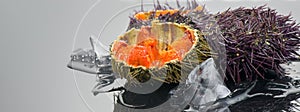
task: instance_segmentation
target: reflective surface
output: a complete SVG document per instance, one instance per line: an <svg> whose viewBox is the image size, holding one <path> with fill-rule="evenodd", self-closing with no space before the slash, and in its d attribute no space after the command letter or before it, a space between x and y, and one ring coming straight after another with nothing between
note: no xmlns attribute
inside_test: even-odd
<svg viewBox="0 0 300 112"><path fill-rule="evenodd" d="M265 86L265 84L263 84L268 82L261 83L263 82L257 82L256 85L250 84L245 84L240 87L239 91L236 91L236 93L231 93L234 94L232 97L224 99L219 102L214 103L217 108L220 105L217 103L225 103L223 102L224 100L226 104L221 104L229 106L230 110L233 111L244 110L248 108L248 109L253 110L262 108L260 106L264 105L266 103L256 103L262 105L252 106L254 107L247 105L249 106L241 106L246 103L242 103L244 102L250 102L254 101L255 98L266 97L266 99L274 99L272 95L274 94L270 94L266 93L260 94L261 92L256 92L259 93L259 94L255 94L254 90L258 89L261 90L262 86ZM84 98L88 101L88 105L92 105L92 108L94 108L96 112L97 111L101 111L101 107L99 102L106 102L102 100L103 98L103 93L101 97L100 93L99 95L95 97L91 97L89 93L90 88L86 88L91 86L94 80L88 80L91 81L87 87L87 84L84 84L88 81L83 81L84 79L80 76L79 75L83 73L76 73L77 75L77 79L82 80L82 81L79 81L78 83L81 89L80 88L81 93L83 90L84 94ZM114 100L113 99L114 98L113 94L108 94L110 95L105 94L104 97L108 97L110 98L114 101L112 101L108 103L112 103L116 100ZM278 88L282 86L276 86L276 84L274 84L275 88ZM274 92L278 95L280 95L280 92ZM107 90L109 90L115 87L119 87L120 86L115 86ZM216 7L211 7L211 8L215 9L219 9ZM261 3L260 3L256 3L254 4L261 5ZM116 31L112 27L113 30L109 30L112 31ZM80 38L85 39L87 38L80 37ZM112 83L112 85L116 84L117 83ZM121 84L122 87L125 84ZM116 25L119 26L124 26L122 25ZM77 48L82 48L80 47L74 47ZM242 2L240 5L243 4ZM120 30L116 30L117 31L119 31ZM269 108L270 110L272 109L270 108ZM114 34L117 35L119 34ZM268 84L271 85L273 84ZM251 90L254 89L253 91ZM143 100L145 99L140 99ZM192 110L194 109L189 109ZM117 84L118 85L118 81Z"/></svg>
<svg viewBox="0 0 300 112"><path fill-rule="evenodd" d="M97 74L98 82L93 91L94 95L101 93L119 91L117 94L114 112L131 111L167 111L165 110L192 112L197 111L201 112L212 111L239 111L243 110L252 111L296 111L299 109L300 79L299 81L300 74L298 66L299 62L293 62L288 65L281 65L285 68L288 75L271 81L261 80L251 83L243 83L234 87L231 92L224 84L222 77L216 70L213 59L210 58L195 68L190 74L187 80L178 84L164 84L157 90L149 94L138 94L127 90L132 90L142 88L126 84L116 88L113 87L107 90L103 90L104 87L111 85L118 76L119 75L113 73L109 67L103 65L110 65L109 56L103 56L96 59L97 55L93 50L84 50L80 49L75 51L71 57L71 61L68 66L73 69L91 73ZM91 72L91 68L96 70L98 72ZM98 65L96 66L90 66L92 65Z"/></svg>

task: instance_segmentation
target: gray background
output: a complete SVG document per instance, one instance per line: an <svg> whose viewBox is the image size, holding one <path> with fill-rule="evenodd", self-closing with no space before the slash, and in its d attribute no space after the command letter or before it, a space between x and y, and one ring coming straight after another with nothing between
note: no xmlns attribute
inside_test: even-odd
<svg viewBox="0 0 300 112"><path fill-rule="evenodd" d="M74 38L78 25L86 11L97 1L95 0L1 0L0 3L0 64L0 112L85 112L93 110L99 112L107 112L111 111L113 107L111 94L104 94L94 97L90 92L92 87L95 83L95 77L81 72L73 72L65 67L68 61L73 48L89 47L88 36L92 34L97 35L111 17L121 10L129 6L139 4L138 0L103 0L91 11L78 30L78 37ZM236 1L232 0L205 0L200 3L206 4L207 8L212 12L222 11L230 7L244 6L249 7L266 4L267 3L270 7L275 8L282 14L287 14L292 12L293 17L300 22L299 5L300 1L292 0L272 0L264 1L260 0L248 1L240 0ZM101 35L103 42L107 44L123 32L127 26L128 22L127 16L133 11L128 9L110 23L108 25ZM78 80L77 84L81 94L78 91L73 76ZM81 96L85 100L88 106L81 100Z"/></svg>

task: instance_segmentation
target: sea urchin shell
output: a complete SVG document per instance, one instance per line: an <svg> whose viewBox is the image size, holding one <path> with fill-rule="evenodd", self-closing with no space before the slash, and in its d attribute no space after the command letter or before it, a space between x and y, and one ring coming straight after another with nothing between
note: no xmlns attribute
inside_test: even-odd
<svg viewBox="0 0 300 112"><path fill-rule="evenodd" d="M259 7L250 9L246 8L239 8L232 10L228 10L217 15L216 17L219 25L223 33L225 40L226 49L227 55L227 68L226 73L234 82L239 83L242 81L250 81L254 80L258 78L265 78L268 70L275 71L279 75L283 75L284 71L280 65L280 64L285 63L294 59L298 58L299 54L295 52L299 50L300 39L299 36L300 31L299 26L293 20L292 22L290 15L286 16L278 14L274 9L271 9L264 6Z"/></svg>
<svg viewBox="0 0 300 112"><path fill-rule="evenodd" d="M118 73L123 77L130 80L134 78L141 82L147 81L151 76L155 79L160 80L164 82L177 82L187 76L194 68L196 66L210 57L210 49L207 43L203 38L200 32L186 25L168 22L160 23L159 21L153 20L150 26L143 26L139 29L134 28L122 35L113 43L111 48L112 56L112 62L113 70Z"/></svg>

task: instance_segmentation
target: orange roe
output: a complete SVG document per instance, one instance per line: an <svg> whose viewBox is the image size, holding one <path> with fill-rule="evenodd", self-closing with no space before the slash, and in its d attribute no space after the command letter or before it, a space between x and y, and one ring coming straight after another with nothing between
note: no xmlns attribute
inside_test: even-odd
<svg viewBox="0 0 300 112"><path fill-rule="evenodd" d="M148 54L147 50L145 46L141 46L137 45L139 46L134 46L131 50L129 55L127 63L133 66L143 66L147 68L151 67L150 66L151 61L149 57L149 52Z"/></svg>
<svg viewBox="0 0 300 112"><path fill-rule="evenodd" d="M151 14L155 13L153 12L155 11L151 11L147 12L140 12L134 15L135 18L139 20L148 20ZM172 15L177 12L178 12L177 8L176 10L156 10L155 12L156 12L155 16L156 18L160 16L161 15L165 15L169 13L171 15Z"/></svg>
<svg viewBox="0 0 300 112"><path fill-rule="evenodd" d="M136 67L141 66L148 68L153 67L159 67L163 66L166 62L169 62L173 60L182 60L184 55L189 51L195 41L191 31L186 30L184 36L175 40L169 45L166 44L168 43L163 43L167 47L163 48L158 47L160 43L159 40L152 36L150 34L149 30L146 30L146 28L141 28L141 32L138 34L137 43L132 45L128 45L125 41L116 41L114 42L112 51L118 60L122 60L126 62L126 64ZM147 36L149 37L144 37Z"/></svg>
<svg viewBox="0 0 300 112"><path fill-rule="evenodd" d="M146 12L140 12L134 15L134 17L138 20L148 20L150 16L150 15L154 13L154 11L150 11ZM167 10L156 10L155 13L156 13L155 16L156 18L160 16L160 15L164 15L168 14L172 15L180 10L176 9L171 10L173 9L169 9ZM196 11L202 11L203 9L203 7L201 6L197 6L195 9L192 10ZM191 11L193 11L191 10L187 10L184 12L182 12L182 14L186 14L190 12Z"/></svg>

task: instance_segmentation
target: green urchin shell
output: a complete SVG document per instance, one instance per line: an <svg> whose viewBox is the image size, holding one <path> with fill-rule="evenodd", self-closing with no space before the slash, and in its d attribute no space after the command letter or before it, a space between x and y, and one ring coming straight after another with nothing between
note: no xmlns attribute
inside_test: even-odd
<svg viewBox="0 0 300 112"><path fill-rule="evenodd" d="M199 32L201 31L194 29L184 24L182 24L167 22L159 23L159 21L154 21L151 26L159 25L158 26L158 27L162 27L165 25L173 25L187 28L188 29L194 31L195 41L190 50L187 52L182 60L172 60L169 62L163 63L165 64L161 67L156 67L146 68L142 66L134 67L127 64L126 62L118 60L113 56L115 54L111 54L112 56L112 67L114 72L119 74L121 77L126 79L130 82L143 82L147 81L151 78L152 78L159 81L167 83L177 83L187 78L187 77L192 70L198 65L207 59L211 57L211 51L207 42L203 37L205 36ZM129 38L134 38L135 34L131 34L131 33L135 33L137 29L133 28L124 34L127 35L125 34L132 36ZM158 30L164 33L168 33L161 30Z"/></svg>

